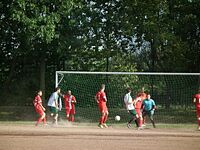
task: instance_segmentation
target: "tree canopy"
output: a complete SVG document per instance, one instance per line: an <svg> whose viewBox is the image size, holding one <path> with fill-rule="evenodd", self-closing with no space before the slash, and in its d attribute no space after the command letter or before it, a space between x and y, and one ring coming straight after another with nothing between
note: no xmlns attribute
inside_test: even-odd
<svg viewBox="0 0 200 150"><path fill-rule="evenodd" d="M33 91L40 88L43 90L50 90L54 85L54 75L56 70L112 71L144 71L149 72L153 71L158 72L200 72L200 0L156 0L152 1L146 0L142 1L138 0L53 0L15 0L0 1L0 33L1 37L0 42L0 58L1 62L0 67L0 79L2 94L7 96L25 94L26 98L30 96ZM23 92L28 87L31 92Z"/></svg>

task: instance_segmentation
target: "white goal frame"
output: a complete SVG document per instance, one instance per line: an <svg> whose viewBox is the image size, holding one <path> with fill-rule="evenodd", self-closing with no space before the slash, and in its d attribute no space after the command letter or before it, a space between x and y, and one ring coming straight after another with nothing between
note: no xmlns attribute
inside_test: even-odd
<svg viewBox="0 0 200 150"><path fill-rule="evenodd" d="M95 72L79 71L56 71L55 76L55 87L58 87L62 80L64 76L64 74L101 74L110 75L114 74L112 75L118 75L116 74L121 75L169 75L167 76L174 75L178 75L178 76L182 75L187 76L189 75L192 76L190 75L195 76L199 76L199 81L200 79L200 73L174 73L158 72ZM59 75L61 75L61 79L59 79ZM199 86L200 88L200 85Z"/></svg>

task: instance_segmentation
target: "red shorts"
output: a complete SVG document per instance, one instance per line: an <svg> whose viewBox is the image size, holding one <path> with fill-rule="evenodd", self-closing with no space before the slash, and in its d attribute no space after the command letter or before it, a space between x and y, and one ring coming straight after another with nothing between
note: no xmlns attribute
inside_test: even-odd
<svg viewBox="0 0 200 150"><path fill-rule="evenodd" d="M106 104L99 104L98 106L101 113L104 112L108 112L108 108L107 108Z"/></svg>
<svg viewBox="0 0 200 150"><path fill-rule="evenodd" d="M200 117L200 110L196 110L196 114L199 119Z"/></svg>
<svg viewBox="0 0 200 150"><path fill-rule="evenodd" d="M37 106L36 105L35 110L41 117L44 113L44 111L41 107Z"/></svg>
<svg viewBox="0 0 200 150"><path fill-rule="evenodd" d="M66 110L66 115L74 115L75 113L75 109L74 108L70 109L71 108L65 108Z"/></svg>
<svg viewBox="0 0 200 150"><path fill-rule="evenodd" d="M135 110L138 116L142 116L141 109L136 108Z"/></svg>

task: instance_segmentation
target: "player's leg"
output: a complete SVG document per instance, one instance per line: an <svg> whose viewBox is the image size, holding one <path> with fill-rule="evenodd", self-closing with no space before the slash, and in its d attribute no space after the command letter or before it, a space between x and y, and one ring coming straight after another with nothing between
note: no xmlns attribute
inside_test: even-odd
<svg viewBox="0 0 200 150"><path fill-rule="evenodd" d="M55 107L51 107L51 108L53 115L53 124L57 125L58 123L58 109Z"/></svg>
<svg viewBox="0 0 200 150"><path fill-rule="evenodd" d="M70 109L69 108L65 108L66 112L66 117L69 122L70 120Z"/></svg>
<svg viewBox="0 0 200 150"><path fill-rule="evenodd" d="M136 109L136 112L138 116L137 120L138 126L138 127L142 127L142 115L140 109Z"/></svg>
<svg viewBox="0 0 200 150"><path fill-rule="evenodd" d="M144 109L142 113L143 122L143 126L145 126L146 117L147 113Z"/></svg>
<svg viewBox="0 0 200 150"><path fill-rule="evenodd" d="M42 108L41 109L40 107L35 109L36 111L39 115L39 117L36 123L36 127L39 123L41 123L45 117L45 113L42 109Z"/></svg>
<svg viewBox="0 0 200 150"><path fill-rule="evenodd" d="M100 113L101 113L101 115L99 119L99 125L97 125L101 128L103 128L103 124L105 116L105 113L102 105L98 105Z"/></svg>
<svg viewBox="0 0 200 150"><path fill-rule="evenodd" d="M103 124L105 116L105 112L103 111L102 110L101 115L99 121L99 125L97 125L101 128L103 128Z"/></svg>
<svg viewBox="0 0 200 150"><path fill-rule="evenodd" d="M148 114L151 122L154 128L156 128L153 116L154 115L154 111L153 110L148 113Z"/></svg>
<svg viewBox="0 0 200 150"><path fill-rule="evenodd" d="M70 121L74 122L75 118L75 109L73 107L70 111Z"/></svg>
<svg viewBox="0 0 200 150"><path fill-rule="evenodd" d="M109 113L108 110L107 106L104 106L103 111L105 112L103 120L103 126L106 128L108 128L107 124L106 123L106 122L108 118Z"/></svg>
<svg viewBox="0 0 200 150"><path fill-rule="evenodd" d="M137 128L139 126L137 120L137 115L135 110L129 110L130 116L131 114L131 119L128 121L127 126L129 129L131 127L131 123L134 121L135 121Z"/></svg>
<svg viewBox="0 0 200 150"><path fill-rule="evenodd" d="M196 111L197 115L198 126L198 130L200 130L200 110L198 110Z"/></svg>
<svg viewBox="0 0 200 150"><path fill-rule="evenodd" d="M44 113L43 120L43 124L46 125L47 125L46 120L46 113Z"/></svg>

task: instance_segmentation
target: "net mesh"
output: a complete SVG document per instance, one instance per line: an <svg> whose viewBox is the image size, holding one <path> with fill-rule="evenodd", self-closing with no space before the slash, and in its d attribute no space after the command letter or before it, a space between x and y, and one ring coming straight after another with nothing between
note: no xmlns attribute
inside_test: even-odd
<svg viewBox="0 0 200 150"><path fill-rule="evenodd" d="M195 108L192 102L192 95L198 90L199 86L199 75L168 75L164 74L160 75L144 74L122 74L118 73L114 74L88 74L60 72L57 74L59 86L64 94L67 90L71 90L73 95L77 98L75 122L90 122L97 123L100 115L99 110L94 98L102 83L106 85L106 92L108 101L107 104L109 111L109 116L108 123L123 123L128 121L129 116L125 108L123 100L125 93L126 87L132 87L132 95L133 99L139 91L143 90L151 94L152 99L154 99L157 106L157 109L154 116L156 123L196 123ZM120 122L116 122L114 119L116 115L122 116ZM65 110L63 109L60 113L60 117L65 117Z"/></svg>

